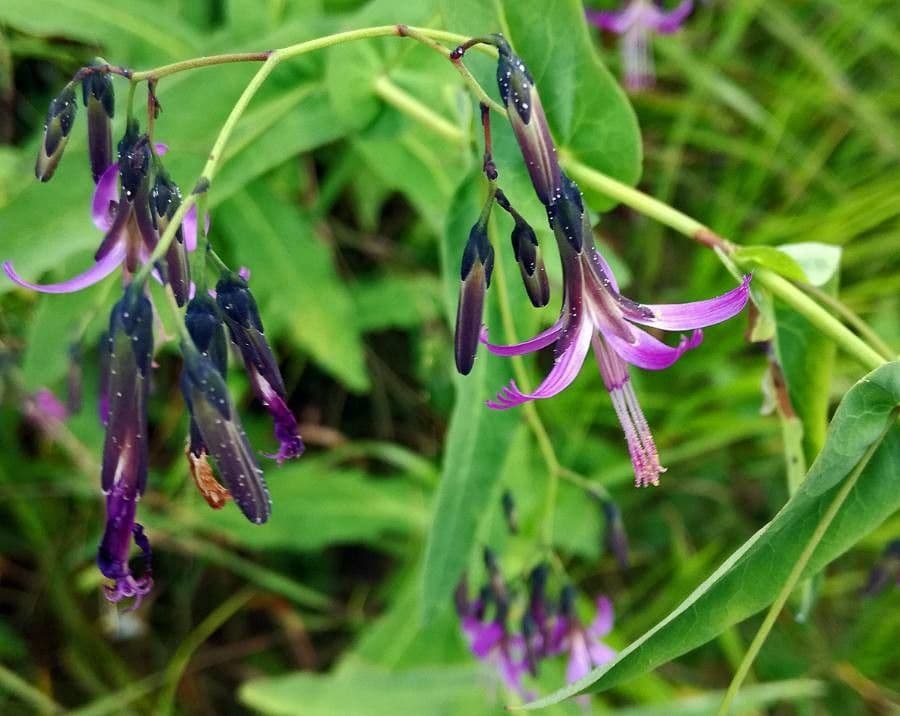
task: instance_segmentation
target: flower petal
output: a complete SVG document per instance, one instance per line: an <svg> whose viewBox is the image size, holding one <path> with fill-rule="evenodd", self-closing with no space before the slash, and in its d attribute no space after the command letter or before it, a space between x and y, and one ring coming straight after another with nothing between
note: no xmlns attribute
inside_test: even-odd
<svg viewBox="0 0 900 716"><path fill-rule="evenodd" d="M632 2L622 10L618 11L606 11L588 10L586 13L587 20L592 24L602 29L619 34L625 33L643 14L642 3L638 2Z"/></svg>
<svg viewBox="0 0 900 716"><path fill-rule="evenodd" d="M651 12L646 17L647 24L660 34L671 34L679 30L684 22L691 13L694 5L693 0L684 0L675 8L668 12L663 11L656 7L653 7Z"/></svg>
<svg viewBox="0 0 900 716"><path fill-rule="evenodd" d="M557 356L554 367L536 390L529 394L523 393L513 380L501 390L496 399L487 402L488 407L495 409L508 409L537 398L547 398L557 394L570 385L578 374L582 366L588 350L593 332L593 325L585 320L578 320L575 326L569 326L569 334L563 333L556 345Z"/></svg>
<svg viewBox="0 0 900 716"><path fill-rule="evenodd" d="M112 208L118 200L118 164L114 163L105 170L98 180L93 197L91 210L93 223L100 230L106 232L111 228L114 216Z"/></svg>
<svg viewBox="0 0 900 716"><path fill-rule="evenodd" d="M26 281L17 274L9 261L3 262L3 270L12 281L20 286L43 293L58 294L75 292L99 282L108 276L122 263L125 253L124 245L116 244L109 253L85 272L63 282L52 284L37 284Z"/></svg>
<svg viewBox="0 0 900 716"><path fill-rule="evenodd" d="M589 650L583 634L580 630L576 630L572 635L570 649L570 655L566 670L566 682L570 684L574 683L578 681L589 673L591 669L591 660Z"/></svg>
<svg viewBox="0 0 900 716"><path fill-rule="evenodd" d="M612 661L616 658L617 652L610 647L598 641L589 642L587 646L591 661L594 667L599 667Z"/></svg>
<svg viewBox="0 0 900 716"><path fill-rule="evenodd" d="M624 310L624 314L627 319L641 324L674 331L700 328L719 323L732 318L743 309L749 299L751 275L745 275L741 285L715 298L680 304L658 304L642 305L642 309L648 309L653 315L637 311Z"/></svg>
<svg viewBox="0 0 900 716"><path fill-rule="evenodd" d="M597 639L604 636L610 632L613 626L614 616L613 607L611 601L605 596L598 596L596 603L596 614L594 619L587 630L588 634L593 638Z"/></svg>
<svg viewBox="0 0 900 716"><path fill-rule="evenodd" d="M486 659L489 654L500 641L503 636L503 629L501 625L495 622L490 622L485 624L479 623L473 619L478 626L470 626L471 631L468 631L470 638L470 647L473 653L478 659L482 660Z"/></svg>
<svg viewBox="0 0 900 716"><path fill-rule="evenodd" d="M544 348L556 342L562 332L564 324L561 319L549 328L530 339L520 343L509 345L491 344L488 339L488 331L485 326L482 330L480 340L492 354L503 356L514 356L528 354Z"/></svg>
<svg viewBox="0 0 900 716"><path fill-rule="evenodd" d="M683 336L678 346L672 347L663 343L648 333L636 327L632 327L633 340L629 342L612 333L605 333L604 337L619 356L629 363L648 370L662 370L672 365L687 350L697 347L702 341L702 331L696 329L689 338Z"/></svg>
<svg viewBox="0 0 900 716"><path fill-rule="evenodd" d="M198 241L197 220L197 208L194 204L186 213L182 223L182 233L187 251L192 252L196 249ZM208 235L210 224L210 216L207 212L205 219L204 233Z"/></svg>

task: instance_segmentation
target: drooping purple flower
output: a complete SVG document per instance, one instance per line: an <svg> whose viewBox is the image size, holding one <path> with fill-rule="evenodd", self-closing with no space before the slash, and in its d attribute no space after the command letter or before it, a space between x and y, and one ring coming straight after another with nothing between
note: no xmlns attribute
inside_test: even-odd
<svg viewBox="0 0 900 716"><path fill-rule="evenodd" d="M268 489L229 395L223 374L226 353L221 319L216 304L207 297L199 295L190 302L185 321L192 340L181 343L184 362L181 383L182 390L191 418L189 456L192 460L192 472L204 497L215 507L222 506L209 501L210 485L204 481L212 475L205 469L207 453L215 460L218 472L235 502L247 518L256 524L263 524L270 515L271 505Z"/></svg>
<svg viewBox="0 0 900 716"><path fill-rule="evenodd" d="M106 499L106 525L97 556L98 566L103 574L115 582L106 588L106 597L113 602L134 596L135 608L152 587L150 546L141 526L135 522L137 504L146 487L148 464L147 404L153 347L153 314L150 302L139 286L131 285L111 313L108 337L109 368L108 373L108 390L109 416L103 453L101 483ZM132 540L144 553L144 573L136 578L128 565Z"/></svg>
<svg viewBox="0 0 900 716"><path fill-rule="evenodd" d="M89 72L82 81L82 89L83 103L87 109L88 119L88 135L89 157L93 180L96 184L104 172L113 162L111 124L115 109L115 96L111 77L106 72ZM105 60L98 58L92 63L92 67L106 65Z"/></svg>
<svg viewBox="0 0 900 716"><path fill-rule="evenodd" d="M298 457L304 452L304 445L298 431L297 422L287 404L287 392L277 362L265 337L262 323L256 303L245 280L237 274L227 273L222 276L216 287L216 300L228 327L231 339L239 350L256 396L268 411L273 419L275 435L279 442L279 452L269 456L280 462Z"/></svg>
<svg viewBox="0 0 900 716"><path fill-rule="evenodd" d="M51 179L61 159L72 129L77 112L77 103L74 87L70 82L58 96L51 101L45 121L44 132L35 166L35 175L41 182L46 182Z"/></svg>
<svg viewBox="0 0 900 716"><path fill-rule="evenodd" d="M616 652L600 640L612 630L614 618L612 603L606 596L599 596L596 602L596 612L594 620L586 627L582 625L575 612L575 592L571 585L567 585L562 591L559 613L554 624L551 639L551 653L563 653L568 652L569 656L566 672L566 681L571 684L586 676L592 669L612 661L616 657Z"/></svg>
<svg viewBox="0 0 900 716"><path fill-rule="evenodd" d="M626 87L634 91L652 87L655 82L655 73L650 38L652 33L671 34L678 31L693 9L693 0L683 0L672 10L667 12L652 0L630 0L621 10L615 11L587 10L588 21L600 28L622 36L620 47Z"/></svg>
<svg viewBox="0 0 900 716"><path fill-rule="evenodd" d="M522 636L510 633L507 628L507 605L505 601L497 600L490 587L486 587L476 599L469 601L466 582L462 581L457 589L456 596L457 611L460 617L463 634L472 653L478 660L490 665L506 688L527 700L530 695L524 688L523 677L528 669L526 656L526 644ZM491 602L495 608L492 618L487 619L487 610Z"/></svg>
<svg viewBox="0 0 900 716"><path fill-rule="evenodd" d="M135 202L134 196L145 179L148 145L133 134L126 137L119 146L119 162L110 165L99 178L93 195L91 212L94 225L105 234L92 266L86 271L60 283L38 284L27 281L20 276L8 260L2 266L5 273L17 285L43 293L60 294L75 292L93 285L106 278L124 263L132 272L138 261L146 261L155 242L156 231L150 214L148 190L144 185L144 197L140 212L146 236L142 235L134 213ZM192 252L197 246L197 210L193 206L187 213L182 224L184 248ZM165 154L166 145L155 144L157 154ZM118 190L120 175L122 175L122 191Z"/></svg>
<svg viewBox="0 0 900 716"><path fill-rule="evenodd" d="M487 225L494 196L491 194L478 220L472 227L462 256L460 272L460 287L454 339L455 360L458 371L465 376L472 370L477 349L483 317L485 294L490 285L494 260L494 251L487 234Z"/></svg>
<svg viewBox="0 0 900 716"><path fill-rule="evenodd" d="M664 469L660 464L655 444L630 382L628 364L651 370L660 370L672 365L684 352L699 345L702 339L700 328L724 321L740 312L748 300L750 276L746 276L740 286L716 298L685 304L639 304L621 295L610 268L594 245L591 227L577 186L565 177L563 195L547 210L562 259L564 291L563 304L559 321L527 342L505 346L488 343L486 330L481 337L491 352L504 356L523 355L554 345L555 365L540 386L530 393L523 393L513 380L488 405L495 409L507 409L535 399L555 396L573 382L592 346L604 382L625 435L638 486L656 485ZM640 324L671 331L693 330L689 337L683 337L677 346L668 346L634 324Z"/></svg>

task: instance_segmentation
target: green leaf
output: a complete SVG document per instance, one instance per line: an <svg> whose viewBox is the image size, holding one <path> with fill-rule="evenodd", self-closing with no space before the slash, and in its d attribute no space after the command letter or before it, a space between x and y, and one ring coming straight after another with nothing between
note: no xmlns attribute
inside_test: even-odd
<svg viewBox="0 0 900 716"><path fill-rule="evenodd" d="M375 331L390 328L408 328L420 325L437 317L441 310L441 292L439 282L431 275L422 274L413 276L382 276L378 278L355 283L351 287L354 302L357 307L356 314L357 325L360 331Z"/></svg>
<svg viewBox="0 0 900 716"><path fill-rule="evenodd" d="M302 551L314 551L333 544L366 543L377 545L388 535L400 535L408 538L424 532L427 518L425 495L406 481L396 478L372 478L358 471L334 469L314 459L307 458L279 467L272 466L265 473L275 507L271 518L264 528L251 524L231 504L219 512L198 508L192 511L197 520L195 526L233 541L243 547L254 549L284 549Z"/></svg>
<svg viewBox="0 0 900 716"><path fill-rule="evenodd" d="M319 365L355 391L364 391L370 383L365 368L361 338L354 316L353 304L346 286L337 276L329 249L320 242L309 222L296 207L278 196L262 182L256 182L227 201L219 208L217 223L230 237L238 262L250 268L254 277L251 286L261 305L268 330L286 330L299 345L307 350Z"/></svg>
<svg viewBox="0 0 900 716"><path fill-rule="evenodd" d="M374 669L356 669L347 675L323 675L297 672L286 676L246 682L240 689L240 698L249 707L265 714L292 714L302 713L306 716L394 716L398 714L415 714L419 716L442 716L453 713L473 713L473 709L484 704L484 695L477 664L462 667L427 667L395 672Z"/></svg>
<svg viewBox="0 0 900 716"><path fill-rule="evenodd" d="M773 601L841 484L890 424L891 428L869 462L811 558L805 577L815 574L867 534L900 507L900 431L896 424L896 410L900 403L900 361L881 366L858 382L844 397L830 425L825 446L796 494L766 526L756 533L687 598L663 620L621 652L615 662L594 670L584 679L531 704L530 708L541 708L580 693L602 691L647 672L714 638L728 627L763 609Z"/></svg>
<svg viewBox="0 0 900 716"><path fill-rule="evenodd" d="M636 117L624 93L597 55L590 38L582 4L577 0L561 0L551 3L534 0L509 0L493 3L496 12L486 11L492 4L474 0L442 0L441 5L447 28L453 31L475 35L503 32L531 71L538 88L562 161L576 161L630 184L636 183L641 173L642 145ZM598 192L585 191L588 202L594 209L608 209L614 204ZM486 89L496 97L496 80Z"/></svg>
<svg viewBox="0 0 900 716"><path fill-rule="evenodd" d="M799 281L806 281L807 277L799 264L788 254L774 247L766 246L744 246L738 248L734 255L735 260L741 267L751 270L756 267L762 267L767 268L790 280Z"/></svg>
<svg viewBox="0 0 900 716"><path fill-rule="evenodd" d="M475 546L476 534L486 511L494 507L490 499L507 458L509 445L520 416L513 411L495 411L485 407L485 401L511 379L508 362L483 354L476 359L474 368L467 377L456 376L456 399L446 438L441 478L434 505L432 526L428 537L423 575L423 616L426 621L450 604L451 594L467 567ZM459 283L457 265L470 228L479 215L481 198L478 192L485 187L473 179L464 181L451 205L446 232L441 248L448 311L454 318ZM488 305L496 304L490 293L500 290L495 282L488 292ZM492 323L499 325L499 318Z"/></svg>

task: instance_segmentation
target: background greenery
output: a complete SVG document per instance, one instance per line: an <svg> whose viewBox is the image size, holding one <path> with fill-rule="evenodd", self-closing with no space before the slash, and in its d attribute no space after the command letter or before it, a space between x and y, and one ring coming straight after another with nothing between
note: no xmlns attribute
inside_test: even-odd
<svg viewBox="0 0 900 716"><path fill-rule="evenodd" d="M409 41L386 39L326 50L279 66L240 123L211 196L213 243L233 265L247 265L309 448L301 461L268 471L274 518L259 530L232 509L211 512L190 483L182 455L186 421L177 387L179 360L170 345L160 349L152 405L152 473L142 513L155 548L155 592L137 612L120 612L104 601L93 560L104 516L96 476L102 430L95 416L97 341L116 291L116 279L73 296L36 296L0 279L0 664L0 712L59 707L93 713L466 713L496 713L510 700L467 653L449 597L457 575L468 566L477 583L479 546L492 545L510 579L546 555L539 546L547 521L548 466L521 412L491 413L481 404L509 378L508 362L481 355L473 375L462 381L453 371L451 341L458 258L480 197L478 119L457 74L439 56ZM841 250L792 250L809 277L866 319L891 346L897 347L900 276L900 78L900 9L892 0L699 3L684 32L654 41L660 79L657 89L631 97L643 140L642 188L746 246L818 242ZM536 410L562 465L608 490L621 509L633 551L626 572L605 551L601 505L581 487L563 479L553 505L551 539L557 589L564 570L586 596L608 593L618 613L610 644L623 649L669 613L789 500L790 454L810 463L824 443L824 427L839 399L864 373L783 306L774 308L778 348L800 424L761 412L766 355L746 340L746 317L709 329L703 346L663 373L636 372L634 379L668 470L659 489L636 491L619 429L598 375L588 365L572 388ZM197 55L281 46L343 29L398 21L468 33L503 28L535 72L556 137L577 159L632 183L638 179L636 130L620 94L591 52L577 2L401 2L217 0L103 3L85 0L3 1L0 11L0 253L29 278L66 276L86 265L99 237L89 219L83 112L55 180L39 186L31 171L46 106L77 68L95 56L142 69ZM900 690L900 592L858 597L886 542L897 536L897 432L873 466L865 516L848 511L826 555L843 553L813 587L815 605L790 602L756 662L742 702L752 713L887 713ZM714 709L760 620L732 624L761 608L752 579L714 597L720 625L701 640L690 625L676 633L659 670L638 669L592 701L595 710L639 714L707 713ZM621 206L604 215L597 234L631 297L655 302L700 299L734 285L713 254ZM232 65L173 76L160 82L158 138L171 145L165 164L182 186L190 186L253 67ZM523 308L502 223L496 243L503 276L491 286L489 323L497 334L523 338L554 317L561 289L543 313ZM51 435L37 429L20 410L26 397L44 385L64 394L71 342L82 333L85 408ZM790 567L810 516L823 510L810 490L779 548L766 551L755 576ZM270 449L269 424L240 373L228 376L255 446ZM440 132L396 108L384 92L384 79L441 115L450 128ZM501 181L511 196L528 196L518 161L498 126ZM509 536L499 506L503 489L517 499L521 533ZM874 400L856 391L859 410L838 431L849 445ZM542 695L562 686L564 664L557 659L535 684ZM618 75L617 43L590 32L600 58ZM496 296L507 289L513 311L502 321ZM533 383L547 366L542 358L525 365ZM472 70L489 79L490 62L473 56ZM517 202L540 227L541 208ZM576 714L581 706L566 702L550 711ZM611 208L601 197L588 195L594 211ZM559 272L547 242L551 276Z"/></svg>

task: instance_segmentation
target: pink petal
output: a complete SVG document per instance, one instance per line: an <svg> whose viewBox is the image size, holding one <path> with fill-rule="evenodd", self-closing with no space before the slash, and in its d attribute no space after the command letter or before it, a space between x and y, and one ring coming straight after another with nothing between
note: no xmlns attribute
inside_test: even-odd
<svg viewBox="0 0 900 716"><path fill-rule="evenodd" d="M503 630L502 626L494 622L484 624L480 624L478 628L472 630L470 647L474 655L481 660L485 659L503 637Z"/></svg>
<svg viewBox="0 0 900 716"><path fill-rule="evenodd" d="M492 354L504 356L512 356L528 354L544 348L556 342L562 332L564 325L562 318L549 328L530 339L520 343L509 345L492 344L488 340L488 334L487 327L483 328L480 339Z"/></svg>
<svg viewBox="0 0 900 716"><path fill-rule="evenodd" d="M617 655L616 651L606 645L596 641L594 642L589 642L587 646L591 661L594 667L598 667L613 661Z"/></svg>
<svg viewBox="0 0 900 716"><path fill-rule="evenodd" d="M168 151L168 144L156 142L158 143L153 144L157 154L161 156L165 155Z"/></svg>
<svg viewBox="0 0 900 716"><path fill-rule="evenodd" d="M602 29L619 34L623 34L637 21L638 21L643 13L642 2L631 2L627 7L619 11L606 11L588 10L586 13L587 20L592 24Z"/></svg>
<svg viewBox="0 0 900 716"><path fill-rule="evenodd" d="M589 651L583 635L579 630L573 633L570 649L570 655L566 670L566 682L570 684L574 683L578 681L589 673L591 669L591 661Z"/></svg>
<svg viewBox="0 0 900 716"><path fill-rule="evenodd" d="M75 292L99 282L111 274L123 261L125 254L125 247L120 243L113 246L109 253L85 272L61 283L49 284L36 284L28 282L18 276L10 262L3 262L3 270L12 281L20 286L43 293L58 294Z"/></svg>
<svg viewBox="0 0 900 716"><path fill-rule="evenodd" d="M679 345L674 347L666 345L648 333L632 326L633 341L627 341L620 337L611 333L604 334L604 337L619 356L629 363L648 370L662 370L672 365L684 352L697 346L702 342L702 331L696 329L690 337L682 337Z"/></svg>
<svg viewBox="0 0 900 716"><path fill-rule="evenodd" d="M596 602L596 614L594 619L587 630L588 634L593 638L597 639L604 636L610 632L612 628L614 619L614 614L611 601L606 596L599 596Z"/></svg>
<svg viewBox="0 0 900 716"><path fill-rule="evenodd" d="M669 12L665 12L654 6L652 14L648 14L648 25L661 34L670 34L679 30L684 22L691 13L693 9L693 0L683 0L678 6Z"/></svg>
<svg viewBox="0 0 900 716"><path fill-rule="evenodd" d="M557 349L562 351L557 357L554 367L537 389L529 394L522 393L514 381L502 389L495 400L486 402L489 408L504 409L514 407L530 400L554 396L570 385L578 374L587 354L594 328L587 320L579 320L574 327L570 325L568 330L577 333L564 347L557 343ZM562 340L567 337L563 335Z"/></svg>
<svg viewBox="0 0 900 716"><path fill-rule="evenodd" d="M93 197L91 210L93 222L98 229L105 232L111 228L114 215L110 208L118 201L118 164L114 163L107 168L98 180Z"/></svg>
<svg viewBox="0 0 900 716"><path fill-rule="evenodd" d="M185 246L188 252L192 252L196 250L198 241L197 220L197 208L194 204L186 213L182 223L182 233L184 238ZM210 224L210 216L208 212L205 218L204 233L208 235Z"/></svg>
<svg viewBox="0 0 900 716"><path fill-rule="evenodd" d="M749 299L751 275L745 275L741 285L715 298L680 304L656 304L644 305L653 315L649 317L637 311L623 310L625 317L632 321L646 325L674 331L696 329L719 323L732 318L743 309Z"/></svg>

